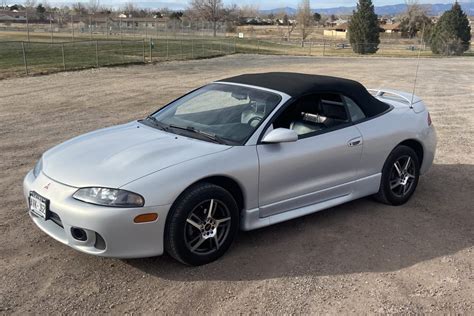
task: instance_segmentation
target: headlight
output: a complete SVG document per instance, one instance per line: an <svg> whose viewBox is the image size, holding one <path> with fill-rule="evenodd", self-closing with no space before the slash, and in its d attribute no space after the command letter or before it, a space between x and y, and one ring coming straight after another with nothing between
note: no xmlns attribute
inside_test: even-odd
<svg viewBox="0 0 474 316"><path fill-rule="evenodd" d="M82 188L75 192L73 196L76 199L84 202L103 206L116 207L140 207L144 206L144 198L138 194L130 192L125 190L106 188L93 187L91 188Z"/></svg>
<svg viewBox="0 0 474 316"><path fill-rule="evenodd" d="M42 158L40 158L37 162L33 170L33 173L35 178L38 177L38 176L42 170L43 165L42 160Z"/></svg>

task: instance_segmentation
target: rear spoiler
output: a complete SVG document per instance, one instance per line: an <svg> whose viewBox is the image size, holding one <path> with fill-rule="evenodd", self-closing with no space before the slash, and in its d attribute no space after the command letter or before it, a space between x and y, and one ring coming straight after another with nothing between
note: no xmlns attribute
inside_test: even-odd
<svg viewBox="0 0 474 316"><path fill-rule="evenodd" d="M413 105L422 101L422 99L412 94L396 90L388 89L367 89L373 96L378 97L385 98L405 103L411 107L409 108L413 108Z"/></svg>

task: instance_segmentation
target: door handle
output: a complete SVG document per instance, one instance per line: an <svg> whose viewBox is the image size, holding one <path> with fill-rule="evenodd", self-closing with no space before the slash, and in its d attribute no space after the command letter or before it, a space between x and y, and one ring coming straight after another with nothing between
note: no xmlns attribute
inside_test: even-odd
<svg viewBox="0 0 474 316"><path fill-rule="evenodd" d="M358 137L360 138L356 138L349 141L348 144L349 147L354 147L358 146L362 144L362 138Z"/></svg>

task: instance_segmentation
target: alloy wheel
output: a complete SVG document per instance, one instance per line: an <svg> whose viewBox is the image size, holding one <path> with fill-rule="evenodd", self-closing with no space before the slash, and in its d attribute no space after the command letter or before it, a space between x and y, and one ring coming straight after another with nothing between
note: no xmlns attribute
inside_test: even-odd
<svg viewBox="0 0 474 316"><path fill-rule="evenodd" d="M389 181L390 185L390 189L395 196L402 198L409 194L413 186L415 181L416 169L415 164L413 160L410 156L402 156L393 164L391 172Z"/></svg>
<svg viewBox="0 0 474 316"><path fill-rule="evenodd" d="M184 234L186 247L193 253L201 255L206 255L217 251L222 245L229 234L231 226L231 217L230 212L224 203L216 199L212 199L201 202L191 212L188 217L185 224Z"/></svg>

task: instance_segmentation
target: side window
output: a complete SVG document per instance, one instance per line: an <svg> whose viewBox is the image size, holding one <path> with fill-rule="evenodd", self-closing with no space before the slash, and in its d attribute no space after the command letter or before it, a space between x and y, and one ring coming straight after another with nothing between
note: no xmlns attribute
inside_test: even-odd
<svg viewBox="0 0 474 316"><path fill-rule="evenodd" d="M350 122L343 100L339 94L323 93L325 94L316 94L304 96L293 103L284 111L280 115L274 122L273 128L286 128L294 130L301 137L309 134L338 126Z"/></svg>
<svg viewBox="0 0 474 316"><path fill-rule="evenodd" d="M366 116L364 113L356 103L351 99L345 96L343 96L345 102L349 113L351 117L352 122L356 122L366 118Z"/></svg>

